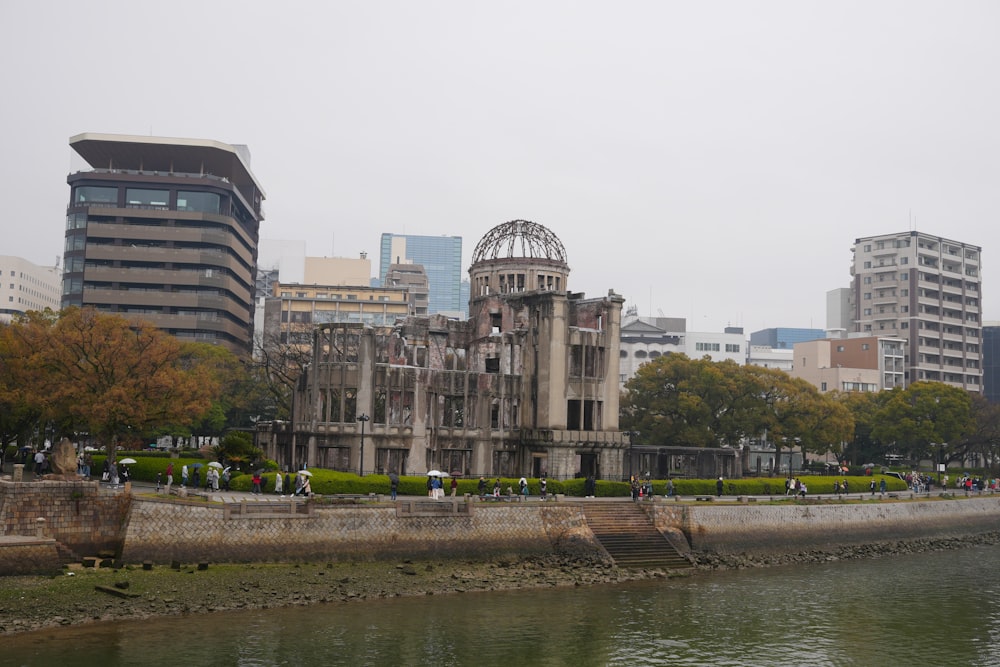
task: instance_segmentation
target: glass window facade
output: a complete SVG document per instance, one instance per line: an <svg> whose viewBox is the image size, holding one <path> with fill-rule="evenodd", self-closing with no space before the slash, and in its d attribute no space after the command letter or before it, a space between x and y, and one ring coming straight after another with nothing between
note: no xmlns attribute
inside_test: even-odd
<svg viewBox="0 0 1000 667"><path fill-rule="evenodd" d="M74 203L82 204L85 203L109 203L117 206L118 189L114 187L84 186L80 186L74 189Z"/></svg>
<svg viewBox="0 0 1000 667"><path fill-rule="evenodd" d="M220 196L216 193L184 191L178 191L177 196L177 203L176 207L178 211L193 211L218 214L220 210Z"/></svg>
<svg viewBox="0 0 1000 667"><path fill-rule="evenodd" d="M462 276L462 238L455 236L420 236L383 233L381 238L379 276L380 281L384 281L391 264L398 263L409 263L423 265L430 287L428 299L428 313L432 314L446 311L467 314L468 300L463 301ZM394 244L398 253L392 253Z"/></svg>
<svg viewBox="0 0 1000 667"><path fill-rule="evenodd" d="M132 188L126 190L126 207L161 208L167 208L169 204L170 193L166 190L159 190Z"/></svg>

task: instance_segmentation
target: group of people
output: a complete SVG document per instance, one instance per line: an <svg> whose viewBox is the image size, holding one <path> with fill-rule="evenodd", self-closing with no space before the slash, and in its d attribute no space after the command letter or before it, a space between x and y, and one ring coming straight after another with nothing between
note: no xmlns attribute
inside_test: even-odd
<svg viewBox="0 0 1000 667"><path fill-rule="evenodd" d="M652 483L648 475L641 481L634 475L630 477L630 488L632 500L637 501L641 498L651 498L653 493L652 488Z"/></svg>
<svg viewBox="0 0 1000 667"><path fill-rule="evenodd" d="M528 499L529 493L529 486L526 477L521 477L518 482L519 488L519 493L525 501ZM539 480L539 494L541 500L546 500L547 496L547 480L544 474ZM498 491L499 477L495 486L495 491Z"/></svg>
<svg viewBox="0 0 1000 667"><path fill-rule="evenodd" d="M427 485L428 497L435 499L441 499L445 497L444 484L441 476L435 475L429 475L427 479ZM450 493L453 498L457 495L458 482L456 477L450 477ZM395 498L396 489L391 489L394 498ZM398 486L398 477L396 483ZM392 479L390 483L392 486Z"/></svg>
<svg viewBox="0 0 1000 667"><path fill-rule="evenodd" d="M887 489L887 483L884 477L883 477L877 486L880 493L884 495ZM874 495L876 491L876 483L874 479L872 479L869 484L869 487L871 495Z"/></svg>
<svg viewBox="0 0 1000 667"><path fill-rule="evenodd" d="M311 484L311 476L304 470L295 474L293 491L293 481L289 472L278 472L275 476L274 493L284 498L286 493L290 496L301 496L308 497L312 495ZM265 493L266 481L262 470L256 470L251 478L252 486L251 493L257 495Z"/></svg>
<svg viewBox="0 0 1000 667"><path fill-rule="evenodd" d="M786 478L785 483L785 495L787 496L792 495L793 496L797 495L803 498L807 495L807 485L798 478Z"/></svg>

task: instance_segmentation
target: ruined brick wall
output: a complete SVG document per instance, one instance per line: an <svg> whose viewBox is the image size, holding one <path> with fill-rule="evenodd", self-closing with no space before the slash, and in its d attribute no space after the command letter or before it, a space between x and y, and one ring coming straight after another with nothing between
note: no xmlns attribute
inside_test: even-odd
<svg viewBox="0 0 1000 667"><path fill-rule="evenodd" d="M821 549L839 546L930 537L960 536L1000 530L1000 500L994 497L946 501L873 503L869 504L733 505L693 506L669 502L654 504L652 511L657 528L664 532L679 530L686 536L693 551L711 553L793 553L806 549Z"/></svg>
<svg viewBox="0 0 1000 667"><path fill-rule="evenodd" d="M232 562L367 560L414 557L473 557L550 553L564 545L584 543L589 533L579 509L571 507L530 507L476 504L469 515L399 517L395 506L362 505L331 508L316 507L309 515L264 516L227 516L220 506L196 506L153 499L135 499L123 546L123 560L134 563L149 560L160 563L205 561Z"/></svg>
<svg viewBox="0 0 1000 667"><path fill-rule="evenodd" d="M102 550L113 550L120 544L132 494L123 491L115 493L101 491L97 482L78 481L70 482L55 481L15 482L0 479L0 523L5 535L37 535L37 518L45 518L45 536L53 538L79 555L92 555Z"/></svg>

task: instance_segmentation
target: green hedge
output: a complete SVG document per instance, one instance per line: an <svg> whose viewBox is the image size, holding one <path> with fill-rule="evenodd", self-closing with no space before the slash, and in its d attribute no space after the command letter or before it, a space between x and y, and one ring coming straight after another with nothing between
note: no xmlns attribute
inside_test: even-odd
<svg viewBox="0 0 1000 667"><path fill-rule="evenodd" d="M389 494L390 484L388 476L374 474L363 477L350 473L312 468L311 489L315 494ZM157 472L165 484L165 470L171 461L174 465L174 484L179 485L181 481L180 473L182 465L202 464L200 482L204 486L208 461L195 455L172 459L163 457L161 452L121 453L119 459L130 456L138 462L129 466L133 481L155 482ZM785 496L784 477L724 480L723 495ZM868 493L872 476L837 477L821 475L797 477L807 485L809 495L832 493L834 481L847 479L851 495ZM716 479L674 479L675 494L685 496L716 495ZM547 480L547 493L579 497L584 495L586 480L581 477L568 480ZM596 480L596 497L626 497L630 495L630 485L626 482ZM422 496L427 494L425 476L402 476L397 490L400 495ZM230 486L234 491L250 491L252 487L251 470L234 470ZM458 496L478 494L478 478L458 478ZM906 491L906 483L894 477L877 474L873 476L877 486L885 478L888 492ZM269 460L265 465L265 492L274 492L275 463ZM501 493L506 494L508 486L517 495L519 478L501 477ZM100 478L105 455L94 455L91 476ZM665 496L667 489L667 480L652 480L654 495ZM540 493L539 479L528 479L530 495L538 497ZM496 477L486 479L486 493L491 495ZM450 478L443 478L445 495L450 495ZM294 489L295 473L288 473Z"/></svg>

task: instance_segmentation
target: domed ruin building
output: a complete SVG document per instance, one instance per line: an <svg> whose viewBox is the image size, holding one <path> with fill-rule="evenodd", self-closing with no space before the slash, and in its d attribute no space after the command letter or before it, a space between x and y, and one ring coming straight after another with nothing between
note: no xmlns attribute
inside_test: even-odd
<svg viewBox="0 0 1000 667"><path fill-rule="evenodd" d="M418 474L437 469L469 476L549 476L562 479L593 474L598 478L622 479L628 440L618 429L619 331L623 298L610 290L607 297L592 299L568 291L569 266L564 245L550 230L536 223L517 219L494 227L477 243L469 270L471 289L468 321L458 321L437 315L407 318L388 328L332 322L316 327L312 362L297 384L292 424L261 424L259 435L269 457L288 467L303 464L352 472Z"/></svg>

